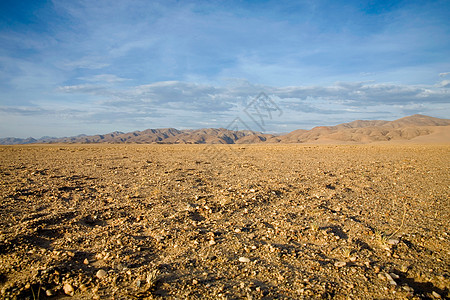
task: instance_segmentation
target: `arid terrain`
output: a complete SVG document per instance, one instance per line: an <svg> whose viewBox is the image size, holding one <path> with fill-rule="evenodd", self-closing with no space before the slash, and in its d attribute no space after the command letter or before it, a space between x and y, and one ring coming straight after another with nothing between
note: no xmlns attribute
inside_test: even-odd
<svg viewBox="0 0 450 300"><path fill-rule="evenodd" d="M223 145L167 145L105 144L83 145L81 144L0 146L0 299L342 299L433 299L449 297L450 281L450 144L328 145L285 144Z"/></svg>
<svg viewBox="0 0 450 300"><path fill-rule="evenodd" d="M450 143L450 119L443 119L417 114L392 121L376 120L358 120L333 126L318 126L308 130L299 129L288 133L275 135L247 130L230 130L230 128L208 128L179 130L174 128L150 129L125 133L116 131L106 134L100 134L89 136L83 134L72 137L58 138L44 137L37 140L31 137L26 139L16 138L0 138L0 145L43 143L81 143L85 144L100 143L106 143L117 144L121 143L144 144L225 144L288 143L345 144L359 144L387 142L436 143ZM235 127L246 127L238 123Z"/></svg>

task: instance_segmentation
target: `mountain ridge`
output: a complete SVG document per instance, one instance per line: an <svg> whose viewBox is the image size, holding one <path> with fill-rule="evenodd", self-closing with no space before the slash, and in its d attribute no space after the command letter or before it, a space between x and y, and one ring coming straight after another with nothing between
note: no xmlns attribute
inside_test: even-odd
<svg viewBox="0 0 450 300"><path fill-rule="evenodd" d="M37 139L31 137L24 139L11 137L5 138L0 138L0 145L51 143L134 143L149 144L153 143L160 144L242 144L265 143L321 143L325 142L356 143L386 142L393 141L409 141L421 136L433 135L434 139L439 140L438 133L445 137L443 142L448 142L447 133L450 129L450 119L441 119L423 115L417 114L392 121L378 120L357 120L332 126L318 126L309 130L299 129L280 135L268 134L246 130L234 131L223 128L208 128L179 130L174 128L146 129L142 131L135 131L126 133L118 131L105 134L89 135L81 135L61 138L45 137ZM441 129L448 126L448 130ZM442 128L437 131L437 127Z"/></svg>

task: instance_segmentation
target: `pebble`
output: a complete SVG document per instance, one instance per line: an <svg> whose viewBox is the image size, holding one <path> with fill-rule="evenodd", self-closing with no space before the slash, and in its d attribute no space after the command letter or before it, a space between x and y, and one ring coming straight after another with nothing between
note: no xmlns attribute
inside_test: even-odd
<svg viewBox="0 0 450 300"><path fill-rule="evenodd" d="M399 275L398 275L394 273L389 273L390 276L394 279L399 279Z"/></svg>
<svg viewBox="0 0 450 300"><path fill-rule="evenodd" d="M87 258L82 262L86 265L90 264L89 263L89 260Z"/></svg>
<svg viewBox="0 0 450 300"><path fill-rule="evenodd" d="M101 269L97 271L96 276L96 277L100 279L104 278L107 274L107 272L102 269Z"/></svg>
<svg viewBox="0 0 450 300"><path fill-rule="evenodd" d="M386 242L391 245L395 245L399 244L399 240L397 239L390 239Z"/></svg>
<svg viewBox="0 0 450 300"><path fill-rule="evenodd" d="M391 285L396 286L397 284L394 280L390 274L386 273L384 275L388 281Z"/></svg>
<svg viewBox="0 0 450 300"><path fill-rule="evenodd" d="M412 288L407 285L403 286L402 285L402 289L406 291L407 292L412 292L410 293L414 292L413 288Z"/></svg>
<svg viewBox="0 0 450 300"><path fill-rule="evenodd" d="M433 298L434 297L440 299L441 297L442 296L438 293L434 291L432 293Z"/></svg>
<svg viewBox="0 0 450 300"><path fill-rule="evenodd" d="M339 262L336 262L335 261L334 266L339 268L342 267L346 266L347 263L343 261L337 261Z"/></svg>
<svg viewBox="0 0 450 300"><path fill-rule="evenodd" d="M246 257L241 257L240 256L239 261L243 263L247 263L250 262L250 259Z"/></svg>
<svg viewBox="0 0 450 300"><path fill-rule="evenodd" d="M72 285L68 283L65 283L63 287L64 293L70 296L73 296L74 294L74 289Z"/></svg>
<svg viewBox="0 0 450 300"><path fill-rule="evenodd" d="M50 297L54 295L53 291L51 290L46 290L46 296Z"/></svg>
<svg viewBox="0 0 450 300"><path fill-rule="evenodd" d="M216 243L214 239L210 239L212 240L209 240L209 245L215 245Z"/></svg>

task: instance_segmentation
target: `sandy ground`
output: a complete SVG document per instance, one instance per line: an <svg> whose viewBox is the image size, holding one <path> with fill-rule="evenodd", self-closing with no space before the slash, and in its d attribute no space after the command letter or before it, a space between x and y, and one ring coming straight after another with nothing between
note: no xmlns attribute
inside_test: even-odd
<svg viewBox="0 0 450 300"><path fill-rule="evenodd" d="M31 145L0 147L0 286L2 299L151 299L155 298L182 299L412 299L449 297L450 279L449 203L450 171L450 145L223 145Z"/></svg>

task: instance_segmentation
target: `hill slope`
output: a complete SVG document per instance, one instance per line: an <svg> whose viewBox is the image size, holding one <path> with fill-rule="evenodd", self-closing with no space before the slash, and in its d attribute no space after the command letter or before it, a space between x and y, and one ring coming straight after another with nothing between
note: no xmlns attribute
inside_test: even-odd
<svg viewBox="0 0 450 300"><path fill-rule="evenodd" d="M319 126L309 130L299 129L283 135L278 136L245 130L241 131L233 131L222 128L212 128L191 130L178 130L173 128L151 129L126 133L120 132L114 132L106 134L89 136L83 135L74 137L56 138L42 138L37 140L32 138L25 139L9 138L0 139L0 144L57 143L140 143L145 144L150 143L173 144L241 144L264 143L364 143L398 141L412 141L423 142L427 141L426 136L430 136L429 141L437 142L450 143L450 120L431 117L423 115L413 115L393 121L375 120L358 120L333 126Z"/></svg>
<svg viewBox="0 0 450 300"><path fill-rule="evenodd" d="M276 138L276 142L287 143L309 143L313 142L317 143L330 142L359 143L381 142L392 141L401 141L412 140L421 136L425 136L433 134L435 141L439 141L442 135L442 142L450 142L448 135L444 134L450 130L450 120L446 119L442 119L421 115L415 115L392 121L383 121L379 120L373 121L365 121L359 120L334 126L319 126L307 131L297 130L282 136Z"/></svg>

